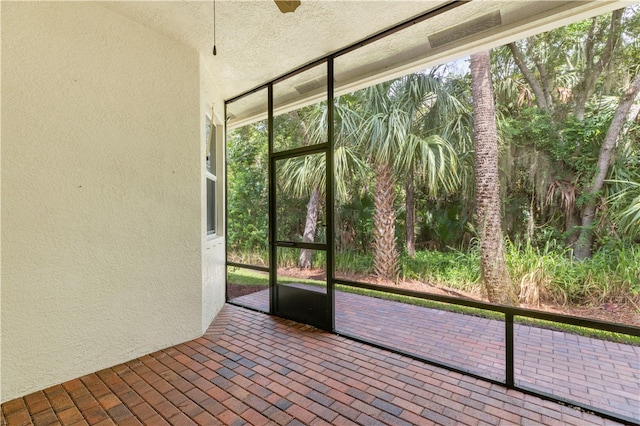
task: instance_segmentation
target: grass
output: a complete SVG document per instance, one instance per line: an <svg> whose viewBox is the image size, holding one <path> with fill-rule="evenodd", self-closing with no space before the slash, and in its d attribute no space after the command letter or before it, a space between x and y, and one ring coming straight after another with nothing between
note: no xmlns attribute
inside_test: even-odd
<svg viewBox="0 0 640 426"><path fill-rule="evenodd" d="M342 285L336 285L336 290L349 293L373 297L385 300L395 301L428 308L475 316L502 321L504 317L501 313L475 308L465 306L446 303L408 296L401 295L374 290L360 288Z"/></svg>
<svg viewBox="0 0 640 426"><path fill-rule="evenodd" d="M479 252L475 251L465 253L458 251L441 252L437 251L418 251L414 258L405 255L401 256L401 279L412 279L470 293L479 292L480 269Z"/></svg>
<svg viewBox="0 0 640 426"><path fill-rule="evenodd" d="M230 249L227 254L228 261L234 262L247 265L251 265L267 267L269 266L268 258L268 251L257 251L259 250L248 251L232 250Z"/></svg>
<svg viewBox="0 0 640 426"><path fill-rule="evenodd" d="M617 333L595 329L548 321L524 317L515 317L513 322L520 324L540 328L564 332L591 338L636 346L640 346L640 336L635 336L621 333Z"/></svg>
<svg viewBox="0 0 640 426"><path fill-rule="evenodd" d="M228 267L227 280L229 284L233 284L266 287L269 285L269 275L265 272L255 271L247 269L243 269L236 267Z"/></svg>
<svg viewBox="0 0 640 426"><path fill-rule="evenodd" d="M267 273L234 267L230 267L228 274L228 282L231 284L259 286L264 287L268 287L269 283L269 277ZM291 284L298 283L315 286L325 286L324 281L297 278L293 277L280 276L278 279L278 284Z"/></svg>
<svg viewBox="0 0 640 426"><path fill-rule="evenodd" d="M519 244L507 242L506 249L506 260L512 281L519 289L521 302L531 305L547 302L563 305L570 304L581 306L595 306L605 303L631 303L640 304L640 246L636 245L604 247L594 253L591 258L581 262L573 260L568 250L548 245L542 248L537 248L525 243ZM479 250L473 250L466 252L452 250L447 252L431 251L419 251L414 258L402 255L401 260L401 279L412 279L477 294L481 292Z"/></svg>

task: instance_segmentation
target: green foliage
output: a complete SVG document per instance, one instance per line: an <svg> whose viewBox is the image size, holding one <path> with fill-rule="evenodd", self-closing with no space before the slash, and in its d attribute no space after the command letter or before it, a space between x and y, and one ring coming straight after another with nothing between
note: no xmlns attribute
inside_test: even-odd
<svg viewBox="0 0 640 426"><path fill-rule="evenodd" d="M336 224L336 248L338 252L342 252L350 250L361 251L365 251L369 250L373 243L373 238L371 231L373 225L374 205L373 198L371 194L367 192L358 197L353 197L347 202L338 203L336 210L335 222Z"/></svg>
<svg viewBox="0 0 640 426"><path fill-rule="evenodd" d="M547 113L536 108L530 107L520 109L516 114L505 118L505 119L499 122L502 137L518 146L532 146L538 149L545 150L555 149L558 142L556 135L556 131L555 124L552 117Z"/></svg>
<svg viewBox="0 0 640 426"><path fill-rule="evenodd" d="M575 170L580 174L587 173L590 177L595 170L595 166L600 148L606 134L613 115L610 105L606 108L601 108L604 104L592 105L588 109L587 114L583 120L579 120L572 116L568 118L563 127L562 137L557 144L552 144L546 148L557 161L563 161Z"/></svg>
<svg viewBox="0 0 640 426"><path fill-rule="evenodd" d="M277 252L277 262L278 268L297 268L298 262L299 250L291 248L278 247ZM313 256L313 266L319 268L324 269L326 264L326 251L314 251Z"/></svg>
<svg viewBox="0 0 640 426"><path fill-rule="evenodd" d="M229 218L227 232L228 237L227 242L229 251L241 252L266 251L268 238L268 219L267 142L266 127L264 122L258 122L230 132L227 136L227 214Z"/></svg>
<svg viewBox="0 0 640 426"><path fill-rule="evenodd" d="M371 274L373 267L373 255L370 253L359 253L351 251L347 251L336 254L335 258L336 268L336 272L339 274Z"/></svg>
<svg viewBox="0 0 640 426"><path fill-rule="evenodd" d="M637 294L640 289L637 272L640 264L640 251L631 249L630 251L614 252L607 250L600 250L588 260L581 262L559 262L558 268L562 268L552 281L554 298L566 303L583 304L600 304L608 301L619 302L626 302L625 296ZM636 268L633 272L629 269L632 265Z"/></svg>
<svg viewBox="0 0 640 426"><path fill-rule="evenodd" d="M530 305L546 302L583 306L588 305L597 305L608 302L617 303L640 302L640 247L629 243L617 242L602 247L588 260L580 262L572 260L569 250L558 247L551 242L540 249L529 243L513 243L507 240L506 251L507 263L512 280L521 290L521 298ZM469 252L455 251L444 252L424 250L418 251L414 258L405 255L401 256L401 279L419 281L445 288L477 294L481 292L478 248L472 248ZM337 270L341 273L372 274L372 254L348 252L336 256Z"/></svg>
<svg viewBox="0 0 640 426"><path fill-rule="evenodd" d="M580 22L516 42L531 73L542 82L540 64L547 76L545 86L554 108L539 109L531 86L520 70L507 46L492 52L494 84L500 133L503 227L513 243L507 243L507 259L513 282L520 287L522 299L532 304L547 301L580 304L638 300L640 264L637 241L640 236L640 127L637 119L625 127L625 133L617 145L604 189L587 200L584 194L595 174L598 155L625 84L640 68L640 17L638 5L625 8L621 26L621 37L612 56L612 63L596 77L595 90L588 96L584 118L574 117L576 99L583 94L586 71L599 59L607 44L611 14ZM415 175L416 257L401 256L401 277L479 293L479 251L469 243L475 207L472 202L474 190L470 78L458 63L420 72L336 98L334 111L336 196L335 227L336 266L339 273L372 274L374 161L393 163L396 173L396 235L400 247L405 240L406 220L402 199L407 196L408 169ZM228 133L228 245L230 260L267 265L267 134L264 120ZM282 238L300 241L305 225L305 204L312 189L324 185L325 164L292 160L279 180L277 213ZM328 113L326 102L275 117L274 137L277 149L326 142ZM592 259L574 263L568 247L580 221L580 207L588 201L597 203L597 219L592 228L597 238ZM281 266L295 267L296 249L278 256ZM589 37L594 57L589 66L587 41Z"/></svg>
<svg viewBox="0 0 640 426"><path fill-rule="evenodd" d="M640 291L640 246L621 242L612 243L599 249L591 258L584 261L573 260L568 249L557 248L553 242L542 248L535 247L529 243L508 243L506 254L512 280L520 286L522 299L534 293L538 295L526 300L530 303L549 302L578 305L598 305L606 302L625 303L634 298L637 302Z"/></svg>
<svg viewBox="0 0 640 426"><path fill-rule="evenodd" d="M233 268L229 271L227 280L229 284L252 285L252 286L267 287L269 284L269 275L261 272L252 271L245 269ZM284 276L280 276L278 279L278 284L304 284L318 286L325 285L322 281L297 278Z"/></svg>
<svg viewBox="0 0 640 426"><path fill-rule="evenodd" d="M463 240L468 230L468 224L470 219L466 214L462 204L457 202L447 202L437 205L427 202L418 203L419 211L418 217L419 237L423 244L432 245L439 249L444 249L448 247L455 247L463 245Z"/></svg>
<svg viewBox="0 0 640 426"><path fill-rule="evenodd" d="M269 265L269 253L267 248L260 251L256 250L249 250L234 248L228 248L227 255L228 261L242 264L249 265L268 267Z"/></svg>
<svg viewBox="0 0 640 426"><path fill-rule="evenodd" d="M267 273L245 269L238 268L234 267L229 267L227 273L227 283L230 285L238 284L241 285L250 285L263 287L267 287L269 284L269 274Z"/></svg>
<svg viewBox="0 0 640 426"><path fill-rule="evenodd" d="M444 287L471 292L479 291L480 264L479 257L479 252L476 248L466 253L459 251L442 252L438 251L428 251L426 250L417 252L415 258L403 256L401 260L401 277L404 279L413 279Z"/></svg>
<svg viewBox="0 0 640 426"><path fill-rule="evenodd" d="M608 199L617 211L614 211L613 216L617 223L617 227L620 232L636 239L640 238L640 183L631 181L610 181L610 183L616 183L622 186L618 191L614 191Z"/></svg>

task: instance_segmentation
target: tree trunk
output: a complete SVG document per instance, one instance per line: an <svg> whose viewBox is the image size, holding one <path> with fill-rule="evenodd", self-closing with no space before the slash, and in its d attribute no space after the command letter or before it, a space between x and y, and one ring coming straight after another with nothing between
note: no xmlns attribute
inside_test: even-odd
<svg viewBox="0 0 640 426"><path fill-rule="evenodd" d="M374 237L375 252L374 257L374 271L379 278L394 280L397 278L399 265L399 254L396 246L395 227L395 218L394 201L395 197L393 176L391 168L387 163L377 164L376 171L376 186L374 202L375 204L373 237Z"/></svg>
<svg viewBox="0 0 640 426"><path fill-rule="evenodd" d="M307 213L305 227L302 241L313 243L314 241L316 231L320 201L320 192L318 189L314 189L311 194L310 199L307 205ZM310 249L301 249L298 262L298 267L308 269L312 268L312 261L313 251Z"/></svg>
<svg viewBox="0 0 640 426"><path fill-rule="evenodd" d="M619 139L623 138L628 132L631 126L635 121L640 114L640 91L638 91L635 96L635 98L627 114L626 120L622 130L620 134Z"/></svg>
<svg viewBox="0 0 640 426"><path fill-rule="evenodd" d="M593 231L592 227L595 217L597 198L604 185L604 182L610 166L613 153L615 146L624 127L629 112L632 108L634 101L640 90L640 74L637 74L629 89L625 92L621 98L600 150L597 163L597 172L590 187L584 192L587 199L582 212L582 219L580 235L577 242L574 254L576 259L581 260L588 258L591 254L591 249L593 241Z"/></svg>
<svg viewBox="0 0 640 426"><path fill-rule="evenodd" d="M481 276L490 302L514 306L518 302L515 290L511 284L505 258L501 218L498 160L498 144L494 102L490 71L490 53L486 51L471 56L470 65L472 84L475 160L475 181L477 216L477 229L480 241L481 257Z"/></svg>
<svg viewBox="0 0 640 426"><path fill-rule="evenodd" d="M405 208L406 212L406 248L407 252L410 257L415 257L415 204L414 200L415 196L414 181L414 175L413 166L410 166L407 179L406 196L406 204Z"/></svg>
<svg viewBox="0 0 640 426"><path fill-rule="evenodd" d="M592 24L589 30L585 46L585 70L582 80L578 83L574 89L575 106L574 113L575 117L580 121L583 121L587 102L595 91L597 82L599 77L608 66L616 46L620 38L620 24L625 9L620 9L612 12L609 28L607 42L601 53L598 61L594 62L596 54L594 51L594 42L596 22L596 18L592 18Z"/></svg>
<svg viewBox="0 0 640 426"><path fill-rule="evenodd" d="M566 245L575 249L575 245L578 239L579 235L579 227L581 223L580 218L575 207L572 207L565 212L565 225Z"/></svg>
<svg viewBox="0 0 640 426"><path fill-rule="evenodd" d="M548 100L543 89L544 82L539 82L532 71L526 65L523 54L514 42L507 45L511 52L516 64L531 88L534 94L536 103L539 109L545 111L551 111L552 105Z"/></svg>

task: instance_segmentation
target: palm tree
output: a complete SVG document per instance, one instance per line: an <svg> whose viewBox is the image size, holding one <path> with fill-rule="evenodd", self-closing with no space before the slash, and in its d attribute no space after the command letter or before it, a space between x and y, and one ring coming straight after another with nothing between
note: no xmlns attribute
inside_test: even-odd
<svg viewBox="0 0 640 426"><path fill-rule="evenodd" d="M506 265L501 224L500 195L498 167L498 143L494 101L490 70L490 53L486 51L471 55L470 65L473 103L475 159L477 224L477 230L479 234L481 253L481 278L484 284L490 302L509 305L517 305L517 297L514 289L511 285L509 274Z"/></svg>
<svg viewBox="0 0 640 426"><path fill-rule="evenodd" d="M282 168L282 189L298 197L309 196L302 242L314 242L317 229L318 220L322 199L326 193L326 159L324 155L309 155L290 159L285 162ZM354 98L344 96L334 100L334 168L336 187L336 195L338 199L347 198L347 187L345 183L345 175L362 173L364 165L354 151L355 130L360 126L360 117L354 104ZM301 119L300 125L303 131L306 145L322 143L327 141L328 117L327 102L314 105ZM298 261L298 268L312 268L312 249L301 249Z"/></svg>
<svg viewBox="0 0 640 426"><path fill-rule="evenodd" d="M443 138L417 131L422 116L434 106L440 82L431 75L424 73L416 73L370 87L364 90L364 112L365 118L361 133L360 148L373 166L375 170L374 221L373 235L375 248L374 259L374 271L379 278L392 280L397 277L399 265L399 252L396 244L395 227L396 220L395 199L395 174L409 175L408 186L408 199L412 201L413 172L434 187L441 185L448 187L455 187L455 153ZM410 216L413 209L412 204L408 209ZM413 225L409 223L410 232L413 233Z"/></svg>
<svg viewBox="0 0 640 426"><path fill-rule="evenodd" d="M427 78L423 79L427 86L422 91L422 100L410 103L409 108L414 110L410 113L414 116L412 128L409 135L404 153L401 157L400 170L402 175L406 175L406 192L405 205L406 227L406 250L410 257L415 257L415 215L414 198L415 184L420 184L430 197L451 193L460 186L460 170L458 164L458 152L465 152L465 137L470 133L464 122L470 115L469 109L460 101L452 90L453 86L438 74L446 72L446 68L437 67L430 70Z"/></svg>
<svg viewBox="0 0 640 426"><path fill-rule="evenodd" d="M629 235L637 239L640 235L640 181L613 180L609 180L608 183L617 185L621 188L608 197L608 201L614 208L617 207L617 211L614 212L614 218L616 219L619 231L624 234Z"/></svg>

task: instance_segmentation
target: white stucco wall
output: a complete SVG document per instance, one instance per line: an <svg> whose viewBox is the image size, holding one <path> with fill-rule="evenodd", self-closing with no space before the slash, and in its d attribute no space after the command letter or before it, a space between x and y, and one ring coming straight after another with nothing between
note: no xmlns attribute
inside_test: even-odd
<svg viewBox="0 0 640 426"><path fill-rule="evenodd" d="M202 177L201 185L203 197L202 202L202 274L202 332L205 332L225 302L225 261L226 257L224 239L224 180L225 176L224 145L224 103L214 82L205 60L201 56L200 61L200 98L201 138L203 142L201 152ZM216 190L217 206L216 216L217 220L217 234L207 236L206 229L206 151L208 142L206 138L206 117L212 115L212 103L213 105L213 122L217 126L216 151L216 168L217 186Z"/></svg>
<svg viewBox="0 0 640 426"><path fill-rule="evenodd" d="M201 77L197 52L93 3L61 2L2 2L2 76L1 180L2 190L1 401L7 400L201 335L204 313L202 203ZM220 303L206 307L208 320Z"/></svg>

